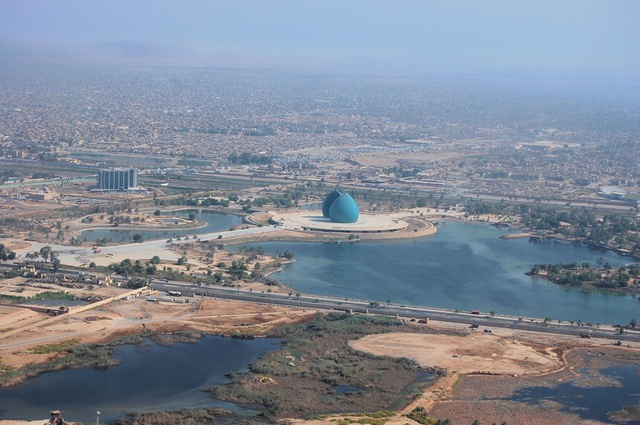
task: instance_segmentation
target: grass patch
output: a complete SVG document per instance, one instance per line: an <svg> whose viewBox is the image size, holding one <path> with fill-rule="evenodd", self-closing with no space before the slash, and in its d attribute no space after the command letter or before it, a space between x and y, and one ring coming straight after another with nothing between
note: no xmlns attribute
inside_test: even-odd
<svg viewBox="0 0 640 425"><path fill-rule="evenodd" d="M212 425L225 422L232 416L231 412L225 409L217 408L209 409L193 409L174 411L167 411L147 413L131 414L126 419L115 420L110 423L114 425ZM253 421L250 423L260 423L260 420ZM262 422L267 424L267 421Z"/></svg>
<svg viewBox="0 0 640 425"><path fill-rule="evenodd" d="M42 345L29 349L29 352L33 354L48 354L60 352L64 351L75 345L77 345L79 341L75 339L71 339L73 340L65 341L60 343L56 343L44 345Z"/></svg>
<svg viewBox="0 0 640 425"><path fill-rule="evenodd" d="M395 412L391 411L376 411L378 412L357 413L349 415L358 419L350 418L343 418L336 421L337 425L363 424L376 425L384 425L390 418L395 416Z"/></svg>
<svg viewBox="0 0 640 425"><path fill-rule="evenodd" d="M1 358L0 359L0 375L1 375L7 372L14 370L14 368L8 365L4 364Z"/></svg>
<svg viewBox="0 0 640 425"><path fill-rule="evenodd" d="M87 344L83 345L77 345L66 349L53 359L46 362L35 364L31 363L19 369L7 371L0 375L0 386L9 386L23 381L28 378L36 376L42 373L72 368L91 367L96 367L98 368L111 366L117 364L111 357L114 351L114 347L97 344Z"/></svg>
<svg viewBox="0 0 640 425"><path fill-rule="evenodd" d="M34 297L30 298L19 296L0 294L0 300L8 302L12 304L22 304L32 300L52 299L57 300L75 300L75 296L66 292L62 291L46 291L48 292L43 292Z"/></svg>
<svg viewBox="0 0 640 425"><path fill-rule="evenodd" d="M451 423L448 419L440 420L442 419L437 419L429 417L424 407L415 407L407 416L407 417L423 425L450 425Z"/></svg>
<svg viewBox="0 0 640 425"><path fill-rule="evenodd" d="M29 350L34 354L45 354L56 353L56 357L48 361L36 364L31 363L19 369L0 368L0 387L6 387L20 383L27 379L43 373L67 369L73 369L89 367L98 368L105 368L119 363L111 358L118 345L133 345L142 343L145 339L150 339L160 345L168 345L178 342L194 342L203 337L204 333L193 331L186 331L170 334L160 334L149 332L121 336L107 344L83 344L77 345L77 339L64 342L39 346Z"/></svg>

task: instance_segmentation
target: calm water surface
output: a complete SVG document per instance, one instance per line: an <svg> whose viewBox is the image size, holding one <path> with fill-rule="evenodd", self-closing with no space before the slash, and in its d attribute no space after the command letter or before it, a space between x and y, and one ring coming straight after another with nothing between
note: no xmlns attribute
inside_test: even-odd
<svg viewBox="0 0 640 425"><path fill-rule="evenodd" d="M536 405L545 400L550 400L561 404L561 411L573 413L584 419L597 420L606 423L610 423L608 412L620 411L627 406L637 406L640 402L640 369L636 366L622 366L620 367L609 368L599 371L602 375L616 379L622 386L587 388L575 386L570 383L564 383L552 388L542 387L524 388L516 393L510 400ZM640 425L640 421L625 421L626 425Z"/></svg>
<svg viewBox="0 0 640 425"><path fill-rule="evenodd" d="M555 320L581 320L594 323L628 323L631 318L640 318L640 299L636 296L614 295L559 286L524 274L536 263L589 262L595 266L597 259L601 257L616 267L632 262L631 258L577 244L556 241L530 242L528 238L504 240L498 237L505 232L492 226L454 222L440 223L439 232L432 237L402 241L345 243L286 243L274 242L254 244L263 247L267 253L290 251L294 253L296 262L285 266L283 271L272 275L294 289L308 293L395 303L465 310L477 309L487 312L494 310L498 313L532 317L550 317Z"/></svg>
<svg viewBox="0 0 640 425"><path fill-rule="evenodd" d="M197 220L207 222L207 227L197 229L165 230L159 231L138 229L130 230L114 228L106 229L84 230L77 238L81 240L85 239L92 242L105 237L110 238L115 242L132 242L134 234L139 234L143 236L144 240L165 239L174 238L178 236L201 234L228 230L231 227L242 223L242 217L230 214L220 213L215 211L194 209L192 210L182 210L169 213L173 217L177 217L188 218L190 213L195 213ZM165 224L170 227L171 222Z"/></svg>
<svg viewBox="0 0 640 425"><path fill-rule="evenodd" d="M433 237L412 240L350 244L346 243L259 243L268 253L293 251L297 261L274 276L297 290L324 295L466 310L477 309L521 316L548 317L558 320L579 320L604 323L627 323L632 318L640 318L640 302L637 296L623 296L565 288L523 275L534 263L587 262L594 264L600 256L615 267L628 263L631 259L581 245L552 241L533 243L526 239L499 240L503 231L490 226L446 221ZM46 417L49 409L64 408L67 419L95 423L95 410L101 410L104 421L123 416L126 412L211 406L220 406L238 410L238 406L213 400L199 389L226 382L225 373L243 370L264 351L278 348L279 341L265 339L242 341L217 337L207 337L195 344L178 344L168 347L160 347L152 343L118 348L117 355L123 365L102 370L87 369L70 370L42 375L18 387L0 391L0 419L37 419ZM615 370L627 395L637 394L637 376L626 379L626 370ZM524 398L561 397L572 388L562 389L548 395L543 388L518 395ZM594 389L593 395L576 394L576 398L605 396L608 389ZM218 224L221 228L211 230L200 229L197 233L226 229L231 223ZM590 417L601 417L602 412L593 412ZM634 404L625 398L621 406ZM202 211L202 217L213 213Z"/></svg>
<svg viewBox="0 0 640 425"><path fill-rule="evenodd" d="M77 369L44 374L28 380L24 385L0 391L0 419L18 419L33 420L47 418L51 409L62 409L66 420L95 423L96 411L101 411L100 423L125 416L127 412L144 412L174 409L208 407L221 407L238 412L253 413L234 404L213 399L200 389L227 383L226 373L243 371L263 353L280 347L279 340L262 338L250 341L208 336L195 343L179 343L166 347L147 342L140 345L118 347L114 357L123 363L117 366L104 369Z"/></svg>

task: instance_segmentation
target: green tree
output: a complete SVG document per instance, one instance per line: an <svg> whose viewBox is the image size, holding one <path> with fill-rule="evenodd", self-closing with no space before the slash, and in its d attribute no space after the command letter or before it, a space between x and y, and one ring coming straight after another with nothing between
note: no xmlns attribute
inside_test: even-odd
<svg viewBox="0 0 640 425"><path fill-rule="evenodd" d="M16 255L15 252L12 251L5 248L4 244L0 244L0 260L2 261L11 260L15 259Z"/></svg>
<svg viewBox="0 0 640 425"><path fill-rule="evenodd" d="M294 257L294 253L293 253L289 251L286 251L281 255L288 260L292 260Z"/></svg>
<svg viewBox="0 0 640 425"><path fill-rule="evenodd" d="M52 251L52 248L49 246L43 246L39 251L40 256L42 257L44 262L47 262Z"/></svg>

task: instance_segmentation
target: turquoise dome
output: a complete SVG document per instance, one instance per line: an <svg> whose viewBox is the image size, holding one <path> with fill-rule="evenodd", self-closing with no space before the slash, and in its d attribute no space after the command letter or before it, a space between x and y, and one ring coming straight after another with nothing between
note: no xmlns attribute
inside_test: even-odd
<svg viewBox="0 0 640 425"><path fill-rule="evenodd" d="M346 223L354 223L358 221L359 215L359 211L356 203L350 195L345 193L340 196L330 205L329 212L329 217L333 222Z"/></svg>
<svg viewBox="0 0 640 425"><path fill-rule="evenodd" d="M329 213L331 205L333 204L335 200L339 198L342 194L337 190L332 190L325 198L325 199L322 204L322 212L324 217L328 218L330 217L330 213Z"/></svg>

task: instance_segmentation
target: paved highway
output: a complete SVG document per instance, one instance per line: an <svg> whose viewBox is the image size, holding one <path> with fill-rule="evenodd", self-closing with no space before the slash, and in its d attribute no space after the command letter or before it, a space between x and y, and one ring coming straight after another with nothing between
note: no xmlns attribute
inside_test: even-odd
<svg viewBox="0 0 640 425"><path fill-rule="evenodd" d="M568 323L561 324L555 323L546 323L541 319L511 317L507 316L492 316L435 308L399 305L395 304L376 305L362 300L342 299L309 295L293 296L287 294L265 293L258 293L229 288L192 285L184 282L162 282L158 281L151 284L153 289L161 291L173 291L180 292L186 297L203 296L235 300L246 302L268 304L318 310L376 314L420 320L432 320L482 326L486 328L496 327L576 336L587 334L595 338L604 338L617 341L640 342L640 331L632 330L620 335L618 329L611 326L594 327L578 326L573 326Z"/></svg>

